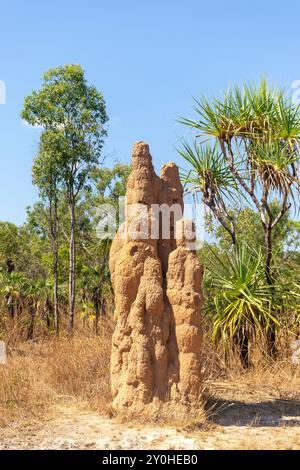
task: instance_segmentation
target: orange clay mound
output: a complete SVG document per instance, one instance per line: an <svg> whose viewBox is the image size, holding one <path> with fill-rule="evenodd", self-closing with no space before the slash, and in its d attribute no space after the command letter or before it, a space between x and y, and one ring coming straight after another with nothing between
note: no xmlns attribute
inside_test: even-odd
<svg viewBox="0 0 300 470"><path fill-rule="evenodd" d="M194 252L188 249L185 237L185 228L192 229L192 223L183 219L179 220L168 208L174 204L174 210L183 208L183 191L177 167L173 162L163 166L160 177L155 174L148 145L143 142L137 142L133 148L132 163L132 171L128 180L126 195L126 221L121 227L112 244L110 255L110 269L115 295L115 318L116 324L112 342L111 369L111 383L114 408L119 411L129 411L133 413L139 413L147 408L160 408L164 403L171 402L184 407L196 405L199 401L201 389L201 350L202 342L201 319L202 300L201 296L202 268ZM153 204L163 204L163 217L169 221L170 236L165 239L162 232L161 219L153 209ZM159 235L150 237L149 220Z"/></svg>

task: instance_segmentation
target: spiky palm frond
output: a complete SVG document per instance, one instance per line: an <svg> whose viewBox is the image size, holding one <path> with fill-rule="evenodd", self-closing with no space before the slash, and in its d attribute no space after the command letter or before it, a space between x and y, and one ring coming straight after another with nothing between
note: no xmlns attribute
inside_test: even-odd
<svg viewBox="0 0 300 470"><path fill-rule="evenodd" d="M291 96L280 89L270 86L266 80L261 80L257 86L252 86L245 83L240 87L231 87L226 91L221 99L213 98L209 100L203 97L200 100L194 99L195 104L194 109L199 116L198 120L183 117L178 121L193 128L201 134L227 141L235 137L238 138L254 140L261 139L268 139L271 134L274 139L284 139L293 144L299 141L300 129L300 106L292 102Z"/></svg>
<svg viewBox="0 0 300 470"><path fill-rule="evenodd" d="M222 124L217 112L216 108L216 104L213 99L210 101L203 97L202 96L201 100L194 99L195 104L193 108L195 112L200 116L198 120L189 119L191 118L182 117L177 121L180 123L186 125L198 131L207 136L212 137L219 138L222 133Z"/></svg>
<svg viewBox="0 0 300 470"><path fill-rule="evenodd" d="M209 192L213 193L217 199L219 196L228 197L237 189L236 183L224 160L223 154L222 154L217 146L211 147L208 145L200 145L194 141L192 145L188 144L186 141L182 141L182 148L177 150L180 155L190 164L191 169L184 173L182 173L182 179L184 184L189 186L189 189L193 191L199 191L204 195Z"/></svg>
<svg viewBox="0 0 300 470"><path fill-rule="evenodd" d="M293 182L299 190L299 181L297 177L296 165L299 159L299 153L297 147L292 147L288 144L281 141L274 141L271 140L264 142L265 141L252 143L249 149L252 162L252 170L258 172L263 185L268 190L274 190L279 192L280 194L285 193L293 197L292 191L294 187Z"/></svg>
<svg viewBox="0 0 300 470"><path fill-rule="evenodd" d="M276 136L279 140L283 140L291 146L299 145L300 127L300 105L293 102L291 96L281 96L277 102L275 107L273 116L274 126L277 132Z"/></svg>
<svg viewBox="0 0 300 470"><path fill-rule="evenodd" d="M3 297L10 296L14 299L18 299L25 298L28 287L28 279L22 274L18 272L13 272L9 274L5 273L1 273L0 278L0 293Z"/></svg>

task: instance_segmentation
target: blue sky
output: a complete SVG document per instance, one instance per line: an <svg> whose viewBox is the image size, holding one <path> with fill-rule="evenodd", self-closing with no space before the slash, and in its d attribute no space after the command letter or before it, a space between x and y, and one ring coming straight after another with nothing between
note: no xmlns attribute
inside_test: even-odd
<svg viewBox="0 0 300 470"><path fill-rule="evenodd" d="M31 165L39 137L39 130L30 128L22 123L19 116L24 97L40 86L42 72L51 67L68 63L80 63L85 70L88 81L96 85L104 94L110 119L109 134L104 150L109 166L116 160L129 162L132 144L139 139L149 143L156 169L164 162L172 160L181 163L174 149L178 138L186 132L175 120L180 115L191 116L192 96L203 94L216 95L231 83L258 79L262 76L288 88L294 80L300 79L300 35L299 30L300 2L293 0L278 1L274 0L243 2L235 0L198 1L194 0L137 1L99 0L4 1L0 0L0 49L0 79L6 83L7 103L0 106L0 220L8 220L18 224L25 220L25 208L36 200L37 193L31 182Z"/></svg>

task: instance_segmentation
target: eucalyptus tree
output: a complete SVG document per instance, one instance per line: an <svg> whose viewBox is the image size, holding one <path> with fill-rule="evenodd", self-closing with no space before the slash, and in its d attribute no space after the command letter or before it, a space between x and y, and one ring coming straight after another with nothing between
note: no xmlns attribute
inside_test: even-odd
<svg viewBox="0 0 300 470"><path fill-rule="evenodd" d="M100 314L104 314L107 309L107 300L112 298L112 293L109 269L108 265L111 240L105 230L101 231L103 237L99 238L99 228L105 228L106 224L105 219L103 222L102 211L97 210L104 204L112 206L115 209L117 220L119 215L118 210L120 198L124 196L128 177L131 170L130 165L117 163L111 168L107 168L99 167L94 169L92 173L92 187L87 190L79 207L80 211L78 227L78 234L79 248L82 254L82 264L81 271L79 275L79 284L81 289L83 304L89 305L93 313L95 328L95 333L99 335L99 324ZM118 219L115 228L118 228L119 221Z"/></svg>
<svg viewBox="0 0 300 470"><path fill-rule="evenodd" d="M273 233L277 226L293 205L296 192L299 191L299 175L298 171L300 122L299 105L293 102L292 96L282 90L269 86L264 79L255 87L245 85L229 89L220 100L216 98L195 100L195 110L198 116L195 120L183 117L180 121L197 132L195 147L203 145L203 140L212 139L219 149L222 156L222 161L234 179L239 191L258 212L264 236L265 274L268 285L275 289ZM269 324L269 336L268 349L271 356L275 353L275 322ZM192 165L198 177L198 186L200 190L203 184L203 177L199 169L191 160L189 153L184 148L182 154ZM279 209L276 214L272 211L271 202L276 197ZM196 151L192 150L193 157L202 169L202 163ZM205 171L213 174L213 166ZM226 206L223 212L229 212Z"/></svg>
<svg viewBox="0 0 300 470"><path fill-rule="evenodd" d="M46 131L41 136L38 154L34 160L32 171L33 183L38 186L40 196L46 204L46 210L44 211L49 229L51 248L53 259L53 300L55 325L55 329L57 336L59 333L59 314L58 291L58 204L61 179L60 170L60 153L57 153L55 144L56 140L55 132L51 131Z"/></svg>
<svg viewBox="0 0 300 470"><path fill-rule="evenodd" d="M107 118L105 103L102 94L93 86L88 86L83 70L80 65L67 65L50 69L44 74L42 88L25 98L22 116L29 124L41 126L48 132L52 132L52 149L59 157L59 173L61 177L61 186L65 193L68 202L70 217L69 257L69 330L72 331L74 326L75 300L75 257L76 205L82 191L88 183L92 170L99 162L106 132L105 125Z"/></svg>

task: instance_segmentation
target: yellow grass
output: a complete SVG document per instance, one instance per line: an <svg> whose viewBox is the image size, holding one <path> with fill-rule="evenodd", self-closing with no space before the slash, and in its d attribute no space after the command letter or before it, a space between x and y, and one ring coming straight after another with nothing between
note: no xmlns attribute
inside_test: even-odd
<svg viewBox="0 0 300 470"><path fill-rule="evenodd" d="M91 408L101 413L111 415L111 400L109 378L109 368L112 327L112 322L108 319L102 320L100 336L96 337L89 327L77 331L74 337L46 338L27 343L19 339L17 335L11 334L8 340L8 360L6 366L0 365L0 426L4 426L14 421L22 421L22 419L42 416L51 406L66 400L75 400L82 401ZM268 360L257 352L254 365L248 372L242 370L236 357L232 355L226 362L223 353L212 347L207 335L204 351L203 360L205 371L204 392L205 414L200 406L197 414L191 409L191 416L185 415L183 420L180 414L181 410L166 406L156 414L149 406L149 417L146 413L147 420L158 423L166 422L176 423L182 422L189 428L194 428L206 422L210 423L220 407L226 407L231 401L248 403L259 400L263 403L269 400L287 400L294 401L300 399L300 367L292 364L288 356L276 361Z"/></svg>
<svg viewBox="0 0 300 470"><path fill-rule="evenodd" d="M8 348L8 359L6 365L0 365L0 427L15 419L21 419L28 415L37 415L47 410L52 403L59 399L73 397L81 399L88 403L91 407L102 412L109 412L110 400L109 369L111 333L111 326L108 321L102 324L102 332L100 336L77 334L72 338L47 339L34 343L20 343Z"/></svg>

